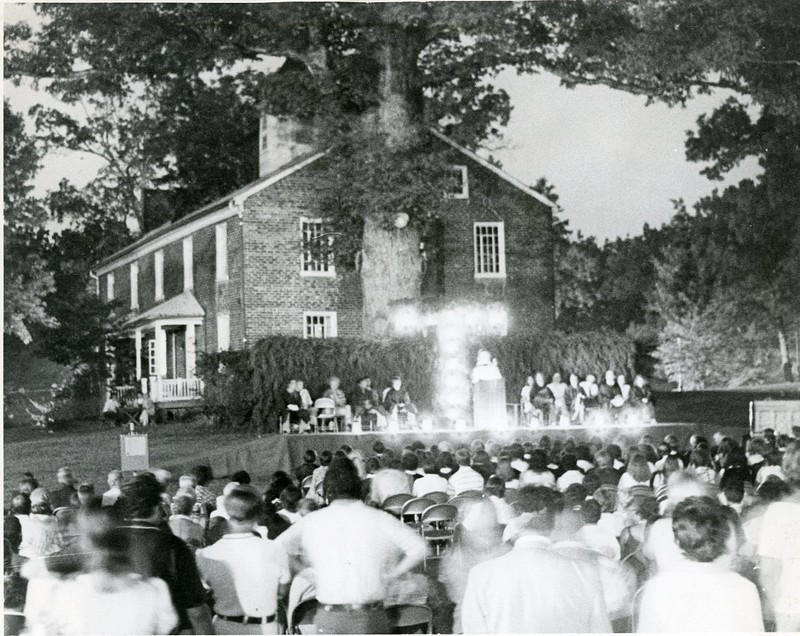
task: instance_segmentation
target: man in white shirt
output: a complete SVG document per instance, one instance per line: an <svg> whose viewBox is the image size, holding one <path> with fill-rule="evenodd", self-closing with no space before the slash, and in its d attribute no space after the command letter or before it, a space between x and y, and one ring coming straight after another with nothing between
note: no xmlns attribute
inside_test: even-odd
<svg viewBox="0 0 800 636"><path fill-rule="evenodd" d="M214 607L214 627L217 634L277 634L276 613L278 598L287 595L290 576L286 554L271 541L258 535L255 530L262 499L253 487L239 486L224 499L230 531L210 547L199 550L196 555L197 566L203 581L213 591Z"/></svg>
<svg viewBox="0 0 800 636"><path fill-rule="evenodd" d="M462 625L464 633L502 633L611 632L611 626L606 609L599 572L591 563L560 554L552 549L549 537L555 522L555 496L552 490L544 487L523 487L517 503L523 511L524 526L518 528L513 550L505 555L474 566L470 572L462 606Z"/></svg>
<svg viewBox="0 0 800 636"><path fill-rule="evenodd" d="M432 459L427 461L423 469L425 474L413 482L412 493L414 497L423 497L431 493L438 492L446 493L448 488L448 481L438 473L435 462Z"/></svg>
<svg viewBox="0 0 800 636"><path fill-rule="evenodd" d="M449 477L448 495L457 496L463 492L474 491L482 492L484 487L484 477L470 466L470 457L469 452L465 449L459 449L455 454L455 459L458 465L458 470Z"/></svg>
<svg viewBox="0 0 800 636"><path fill-rule="evenodd" d="M387 513L365 505L361 500L361 482L351 460L337 457L332 462L326 476L325 491L331 503L328 507L305 516L282 534L276 541L290 557L302 559L314 572L317 599L320 604L314 622L318 633L390 633L390 626L384 603L387 597L388 584L419 565L425 556L426 545L420 536Z"/></svg>
<svg viewBox="0 0 800 636"><path fill-rule="evenodd" d="M586 546L613 561L619 561L621 554L620 545L614 533L606 527L598 525L602 515L602 511L599 503L593 499L588 499L581 504L581 516L584 524L574 537Z"/></svg>
<svg viewBox="0 0 800 636"><path fill-rule="evenodd" d="M685 558L683 562L670 570L661 572L647 583L642 599L637 632L764 632L759 592L754 584L727 567L725 557L732 528L722 506L711 497L691 497L678 503L673 511L672 526L675 541Z"/></svg>
<svg viewBox="0 0 800 636"><path fill-rule="evenodd" d="M121 488L123 480L123 473L119 470L113 470L108 473L107 481L109 488L102 496L102 506L113 506L121 495Z"/></svg>

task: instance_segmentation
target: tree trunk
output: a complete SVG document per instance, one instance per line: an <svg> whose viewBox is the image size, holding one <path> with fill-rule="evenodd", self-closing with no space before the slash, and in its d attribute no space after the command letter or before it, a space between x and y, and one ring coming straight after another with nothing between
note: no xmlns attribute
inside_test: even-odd
<svg viewBox="0 0 800 636"><path fill-rule="evenodd" d="M390 304L402 300L418 301L421 293L422 271L422 263L419 248L420 238L418 230L412 226L401 229L383 227L379 220L368 216L365 220L363 233L361 277L363 293L363 331L367 338L380 338L390 334Z"/></svg>
<svg viewBox="0 0 800 636"><path fill-rule="evenodd" d="M784 378L785 382L793 382L794 380L785 330L782 326L778 328L778 337L781 360Z"/></svg>
<svg viewBox="0 0 800 636"><path fill-rule="evenodd" d="M363 330L366 337L379 338L390 334L390 303L402 300L418 301L421 295L422 273L422 259L420 251L420 233L413 223L401 229L387 226L387 220L367 215L364 224L361 259L361 278L363 294ZM417 65L418 57L424 45L420 35L411 30L388 26L377 57L382 66L379 89L381 97L379 108L365 117L364 124L368 129L384 135L389 150L399 150L413 145L419 134L422 117L423 98Z"/></svg>

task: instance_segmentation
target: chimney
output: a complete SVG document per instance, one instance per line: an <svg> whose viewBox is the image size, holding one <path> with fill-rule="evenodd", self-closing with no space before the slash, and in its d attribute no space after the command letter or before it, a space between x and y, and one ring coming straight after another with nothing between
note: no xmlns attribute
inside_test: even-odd
<svg viewBox="0 0 800 636"><path fill-rule="evenodd" d="M260 121L259 150L259 177L263 177L268 174L313 151L314 133L313 123L304 123L293 117L285 116L276 116L262 113Z"/></svg>

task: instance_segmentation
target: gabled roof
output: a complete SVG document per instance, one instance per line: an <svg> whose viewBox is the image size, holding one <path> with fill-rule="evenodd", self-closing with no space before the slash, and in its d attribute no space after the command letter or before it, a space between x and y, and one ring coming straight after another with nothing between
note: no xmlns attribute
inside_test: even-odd
<svg viewBox="0 0 800 636"><path fill-rule="evenodd" d="M204 310L197 300L192 291L186 290L180 294L169 299L143 312L132 317L125 322L125 327L130 327L147 324L160 320L174 320L198 318L202 318L206 315Z"/></svg>
<svg viewBox="0 0 800 636"><path fill-rule="evenodd" d="M327 152L318 152L304 155L274 171L243 187L202 207L187 215L171 223L165 224L145 234L129 245L96 264L94 270L100 270L114 262L134 253L140 248L160 237L175 233L179 233L180 229L195 223L210 213L219 211L229 206L232 211L228 216L235 214L234 208L240 206L244 200L323 157ZM170 242L180 237L170 237ZM192 232L185 232L187 235Z"/></svg>
<svg viewBox="0 0 800 636"><path fill-rule="evenodd" d="M434 128L429 129L434 136L442 141L507 182L545 205L554 209L558 208L557 204L485 159L466 148L462 146Z"/></svg>

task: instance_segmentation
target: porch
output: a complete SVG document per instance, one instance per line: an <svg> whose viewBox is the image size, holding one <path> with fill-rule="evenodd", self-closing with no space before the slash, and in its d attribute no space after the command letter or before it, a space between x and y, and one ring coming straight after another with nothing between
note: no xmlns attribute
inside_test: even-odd
<svg viewBox="0 0 800 636"><path fill-rule="evenodd" d="M196 405L202 398L204 386L202 380L195 376L196 356L195 330L202 325L205 312L190 291L185 292L151 309L129 319L125 325L127 333L124 343L118 343L117 349L128 350L129 356L115 355L116 364L120 366L120 359L127 357L119 369L115 368L113 392L122 404L134 402L140 393L148 393L158 408L181 408Z"/></svg>

